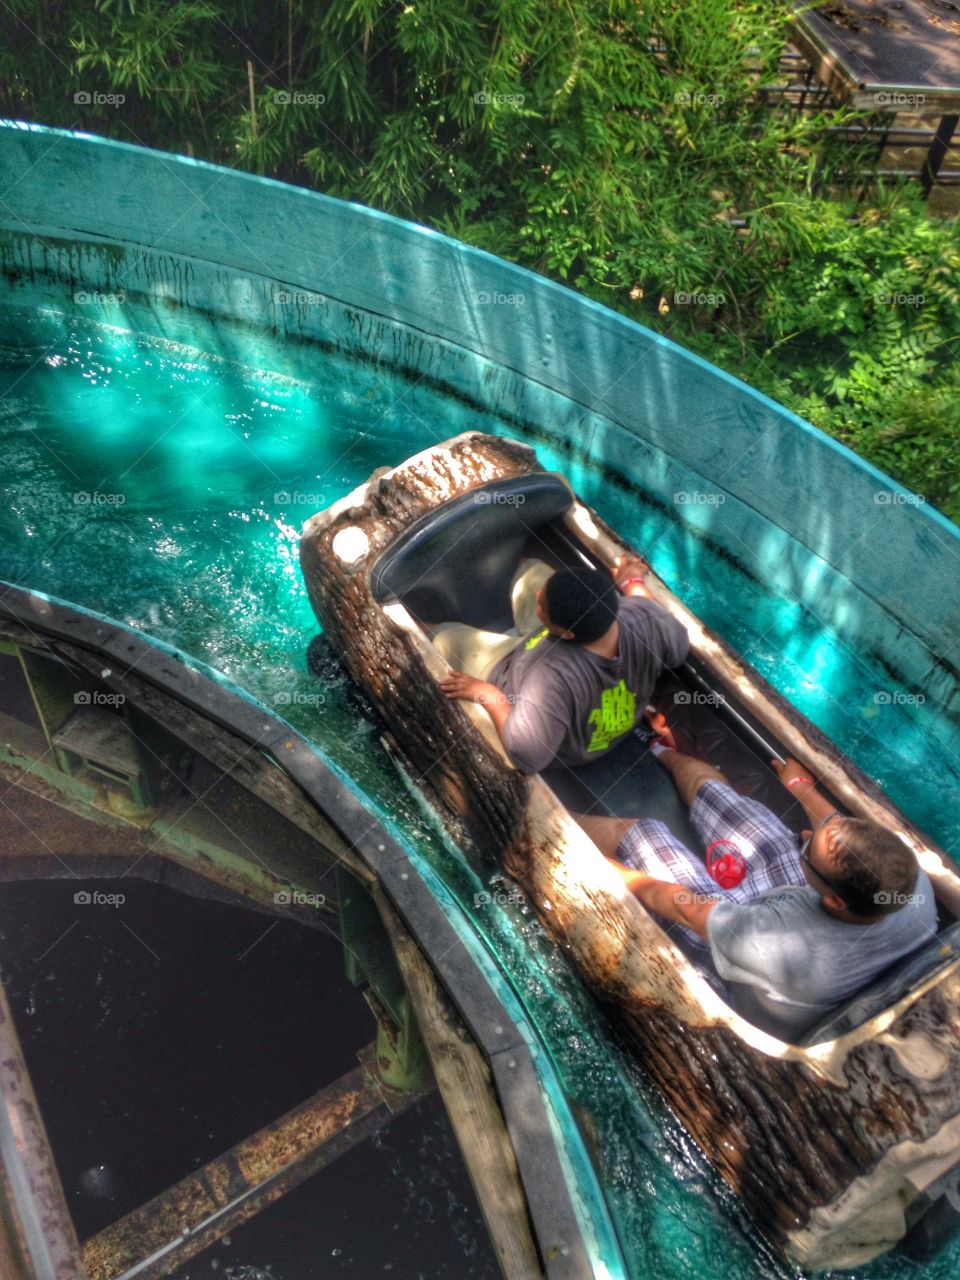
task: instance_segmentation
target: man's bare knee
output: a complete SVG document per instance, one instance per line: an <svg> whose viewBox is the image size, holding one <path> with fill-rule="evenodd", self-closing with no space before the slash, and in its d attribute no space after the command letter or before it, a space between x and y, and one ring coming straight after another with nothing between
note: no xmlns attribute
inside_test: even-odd
<svg viewBox="0 0 960 1280"><path fill-rule="evenodd" d="M588 815L573 815L578 823L587 835L605 856L614 858L618 847L624 835L636 822L638 818L630 818Z"/></svg>
<svg viewBox="0 0 960 1280"><path fill-rule="evenodd" d="M663 751L658 757L659 761L670 773L673 778L681 797L689 808L702 786L708 781L717 781L729 785L726 777L721 771L708 763L676 751Z"/></svg>

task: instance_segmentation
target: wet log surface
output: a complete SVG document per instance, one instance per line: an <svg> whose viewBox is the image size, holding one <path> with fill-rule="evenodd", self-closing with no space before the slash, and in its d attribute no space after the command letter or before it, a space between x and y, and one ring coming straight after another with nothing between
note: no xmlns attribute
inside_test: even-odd
<svg viewBox="0 0 960 1280"><path fill-rule="evenodd" d="M960 1111L960 975L949 974L900 1016L881 1038L853 1033L822 1072L799 1051L765 1054L698 1005L692 969L632 898L624 903L592 883L592 863L573 872L561 825L544 822L546 789L510 770L458 707L443 697L415 645L370 596L369 573L380 553L411 523L436 505L487 481L539 469L531 449L496 438L474 435L380 478L355 506L345 502L329 521L323 513L308 525L301 548L302 564L314 609L352 677L361 685L388 726L396 752L463 850L493 860L522 886L542 923L607 1008L624 1026L642 1064L720 1174L739 1193L764 1234L782 1249L818 1206L831 1206L853 1180L874 1170L886 1151L905 1141L924 1142ZM369 547L352 566L345 565L331 546L339 530L362 528Z"/></svg>
<svg viewBox="0 0 960 1280"><path fill-rule="evenodd" d="M664 1009L622 1009L634 1041L642 1047L642 1060L683 1124L697 1139L723 1177L737 1190L766 1234L776 1241L806 1223L811 1208L833 1202L855 1178L871 1170L885 1151L907 1138L918 1143L933 1136L957 1109L960 1056L955 1030L939 989L935 989L898 1020L893 1036L906 1039L918 1019L926 1031L949 1045L949 1060L943 1074L934 1082L909 1077L892 1048L869 1039L852 1049L843 1065L848 1088L823 1083L801 1062L774 1059L750 1049L726 1027L686 1027Z"/></svg>

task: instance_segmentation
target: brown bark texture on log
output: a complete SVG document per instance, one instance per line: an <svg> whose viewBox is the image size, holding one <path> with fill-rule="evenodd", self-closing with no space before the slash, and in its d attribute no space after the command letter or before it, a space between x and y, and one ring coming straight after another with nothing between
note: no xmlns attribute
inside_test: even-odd
<svg viewBox="0 0 960 1280"><path fill-rule="evenodd" d="M502 760L474 729L459 704L446 698L426 671L408 636L388 619L371 594L369 572L381 552L412 523L444 501L499 476L541 470L531 449L506 440L477 436L483 447L466 442L449 455L440 454L422 466L374 484L363 507L345 509L314 538L305 537L301 545L301 562L311 602L327 636L352 677L365 690L387 725L391 744L414 784L424 790L457 842L472 848L487 864L498 865L506 848L522 837L528 783L522 774L504 768ZM358 572L344 566L331 547L336 534L345 527L360 528L370 547Z"/></svg>

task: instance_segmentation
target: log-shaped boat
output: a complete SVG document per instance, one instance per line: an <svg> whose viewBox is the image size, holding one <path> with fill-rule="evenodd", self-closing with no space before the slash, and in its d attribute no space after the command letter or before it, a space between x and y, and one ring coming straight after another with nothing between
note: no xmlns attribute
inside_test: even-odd
<svg viewBox="0 0 960 1280"><path fill-rule="evenodd" d="M673 720L721 761L731 783L776 808L795 831L807 823L771 771L757 764L771 753L798 758L842 812L886 824L909 844L935 887L939 933L812 1028L801 1043L787 1043L738 1015L634 896L571 815L602 802L606 811L660 816L683 827L674 794L648 753L611 774L598 760L573 777L527 776L513 767L484 708L447 698L438 685L449 669L430 636L436 624L453 620L502 631L513 569L532 550L552 563L611 567L635 551L575 496L563 477L543 470L531 448L507 439L468 432L373 474L367 482L306 522L300 558L312 606L330 644L383 719L388 746L465 856L479 868L498 868L516 881L547 930L621 1026L640 1062L713 1165L742 1199L761 1231L785 1257L808 1268L851 1267L899 1245L915 1253L935 1249L960 1223L960 879L947 858L853 762L697 617L650 571L647 592L687 628L692 647L684 668L667 676Z"/></svg>

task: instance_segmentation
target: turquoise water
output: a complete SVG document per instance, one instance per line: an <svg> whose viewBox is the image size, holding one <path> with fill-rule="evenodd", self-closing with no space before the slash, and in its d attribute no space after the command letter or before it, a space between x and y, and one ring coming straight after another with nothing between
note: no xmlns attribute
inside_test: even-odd
<svg viewBox="0 0 960 1280"><path fill-rule="evenodd" d="M0 355L0 437L9 497L0 515L1 576L116 616L207 661L277 710L320 746L390 813L475 923L541 1032L596 1158L632 1274L645 1278L786 1276L743 1220L737 1201L715 1177L626 1057L564 961L526 910L473 904L481 884L443 847L404 790L341 677L319 685L306 671L305 646L317 629L298 573L297 546L302 520L352 488L374 469L469 427L503 432L503 424L379 368L303 354L296 377L268 372L290 366L286 356L264 344L244 366L51 310L40 314L9 312ZM788 598L762 590L727 559L712 556L678 523L675 510L609 478L574 450L561 455L540 442L541 461L564 469L582 496L636 543L679 594L886 787L909 814L956 857L960 852L960 769L948 750L952 729L929 707L876 700L890 682ZM949 1276L960 1270L960 1245L924 1269L890 1258L858 1273L868 1277Z"/></svg>

